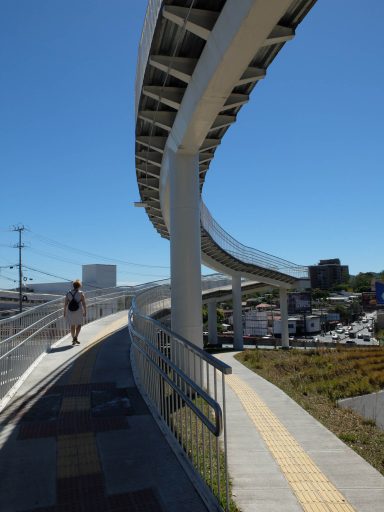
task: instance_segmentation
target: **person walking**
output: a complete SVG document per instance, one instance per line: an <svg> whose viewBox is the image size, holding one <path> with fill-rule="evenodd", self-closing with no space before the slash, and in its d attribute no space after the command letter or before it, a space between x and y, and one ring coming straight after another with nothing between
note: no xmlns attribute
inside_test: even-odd
<svg viewBox="0 0 384 512"><path fill-rule="evenodd" d="M64 319L65 317L70 328L73 341L72 340L72 345L79 345L78 337L80 332L84 317L86 316L86 304L84 294L80 289L81 287L81 283L78 279L72 282L72 290L68 291L65 297L64 310Z"/></svg>

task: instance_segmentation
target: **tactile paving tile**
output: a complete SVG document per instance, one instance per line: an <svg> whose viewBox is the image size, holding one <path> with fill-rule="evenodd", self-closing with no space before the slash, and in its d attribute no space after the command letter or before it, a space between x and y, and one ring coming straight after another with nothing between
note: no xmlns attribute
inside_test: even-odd
<svg viewBox="0 0 384 512"><path fill-rule="evenodd" d="M21 423L19 427L18 440L23 440L37 438L53 437L56 436L57 428L57 420L50 422L45 421L41 422L37 421L25 423Z"/></svg>
<svg viewBox="0 0 384 512"><path fill-rule="evenodd" d="M67 413L57 420L50 422L39 422L37 421L20 424L18 435L18 440L23 440L37 438L54 437L58 435L72 434L89 432L90 431L95 433L116 430L128 429L129 425L127 416L97 417L91 417L88 410L88 418L83 418L75 413Z"/></svg>
<svg viewBox="0 0 384 512"><path fill-rule="evenodd" d="M321 471L280 421L260 398L255 391L236 375L227 375L226 381L237 395L248 415L260 433L270 451L279 465L296 496L304 511L309 512L355 512L352 507Z"/></svg>
<svg viewBox="0 0 384 512"><path fill-rule="evenodd" d="M153 490L149 488L137 491L116 495L108 496L109 512L164 512Z"/></svg>
<svg viewBox="0 0 384 512"><path fill-rule="evenodd" d="M98 486L91 487L82 485L91 482L80 479L67 479L60 487L59 494L60 500L55 506L35 508L24 512L164 512L157 498L155 493L151 488L120 494L108 496L103 495Z"/></svg>

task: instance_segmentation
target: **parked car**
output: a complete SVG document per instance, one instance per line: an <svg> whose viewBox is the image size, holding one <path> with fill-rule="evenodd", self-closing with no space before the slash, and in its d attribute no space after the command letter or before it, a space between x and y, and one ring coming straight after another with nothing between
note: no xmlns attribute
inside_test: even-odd
<svg viewBox="0 0 384 512"><path fill-rule="evenodd" d="M368 335L364 335L363 337L363 341L365 341L369 342L371 339L372 338Z"/></svg>
<svg viewBox="0 0 384 512"><path fill-rule="evenodd" d="M337 333L342 334L344 333L344 329L342 328L337 328L336 331Z"/></svg>
<svg viewBox="0 0 384 512"><path fill-rule="evenodd" d="M345 341L346 345L356 345L356 342L353 340L349 339Z"/></svg>
<svg viewBox="0 0 384 512"><path fill-rule="evenodd" d="M332 340L339 340L340 338L338 334L332 334Z"/></svg>
<svg viewBox="0 0 384 512"><path fill-rule="evenodd" d="M357 335L357 338L362 339L363 339L363 335L360 331Z"/></svg>

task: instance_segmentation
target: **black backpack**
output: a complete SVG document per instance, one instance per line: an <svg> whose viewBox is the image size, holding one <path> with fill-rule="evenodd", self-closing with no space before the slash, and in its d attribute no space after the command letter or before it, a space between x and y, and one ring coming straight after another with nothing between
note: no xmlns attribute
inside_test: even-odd
<svg viewBox="0 0 384 512"><path fill-rule="evenodd" d="M80 302L76 301L75 296L77 292L76 291L74 295L71 291L68 292L72 295L72 299L70 301L68 305L68 309L73 312L73 311L77 311L79 308L79 303Z"/></svg>

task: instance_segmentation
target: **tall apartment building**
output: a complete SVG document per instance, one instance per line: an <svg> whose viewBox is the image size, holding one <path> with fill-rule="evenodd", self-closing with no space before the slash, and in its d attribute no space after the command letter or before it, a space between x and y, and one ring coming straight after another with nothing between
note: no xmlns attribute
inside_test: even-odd
<svg viewBox="0 0 384 512"><path fill-rule="evenodd" d="M341 265L339 258L334 259L320 260L319 265L309 266L309 270L311 285L312 288L325 289L329 289L336 285L348 281L349 277L349 269L347 265Z"/></svg>

